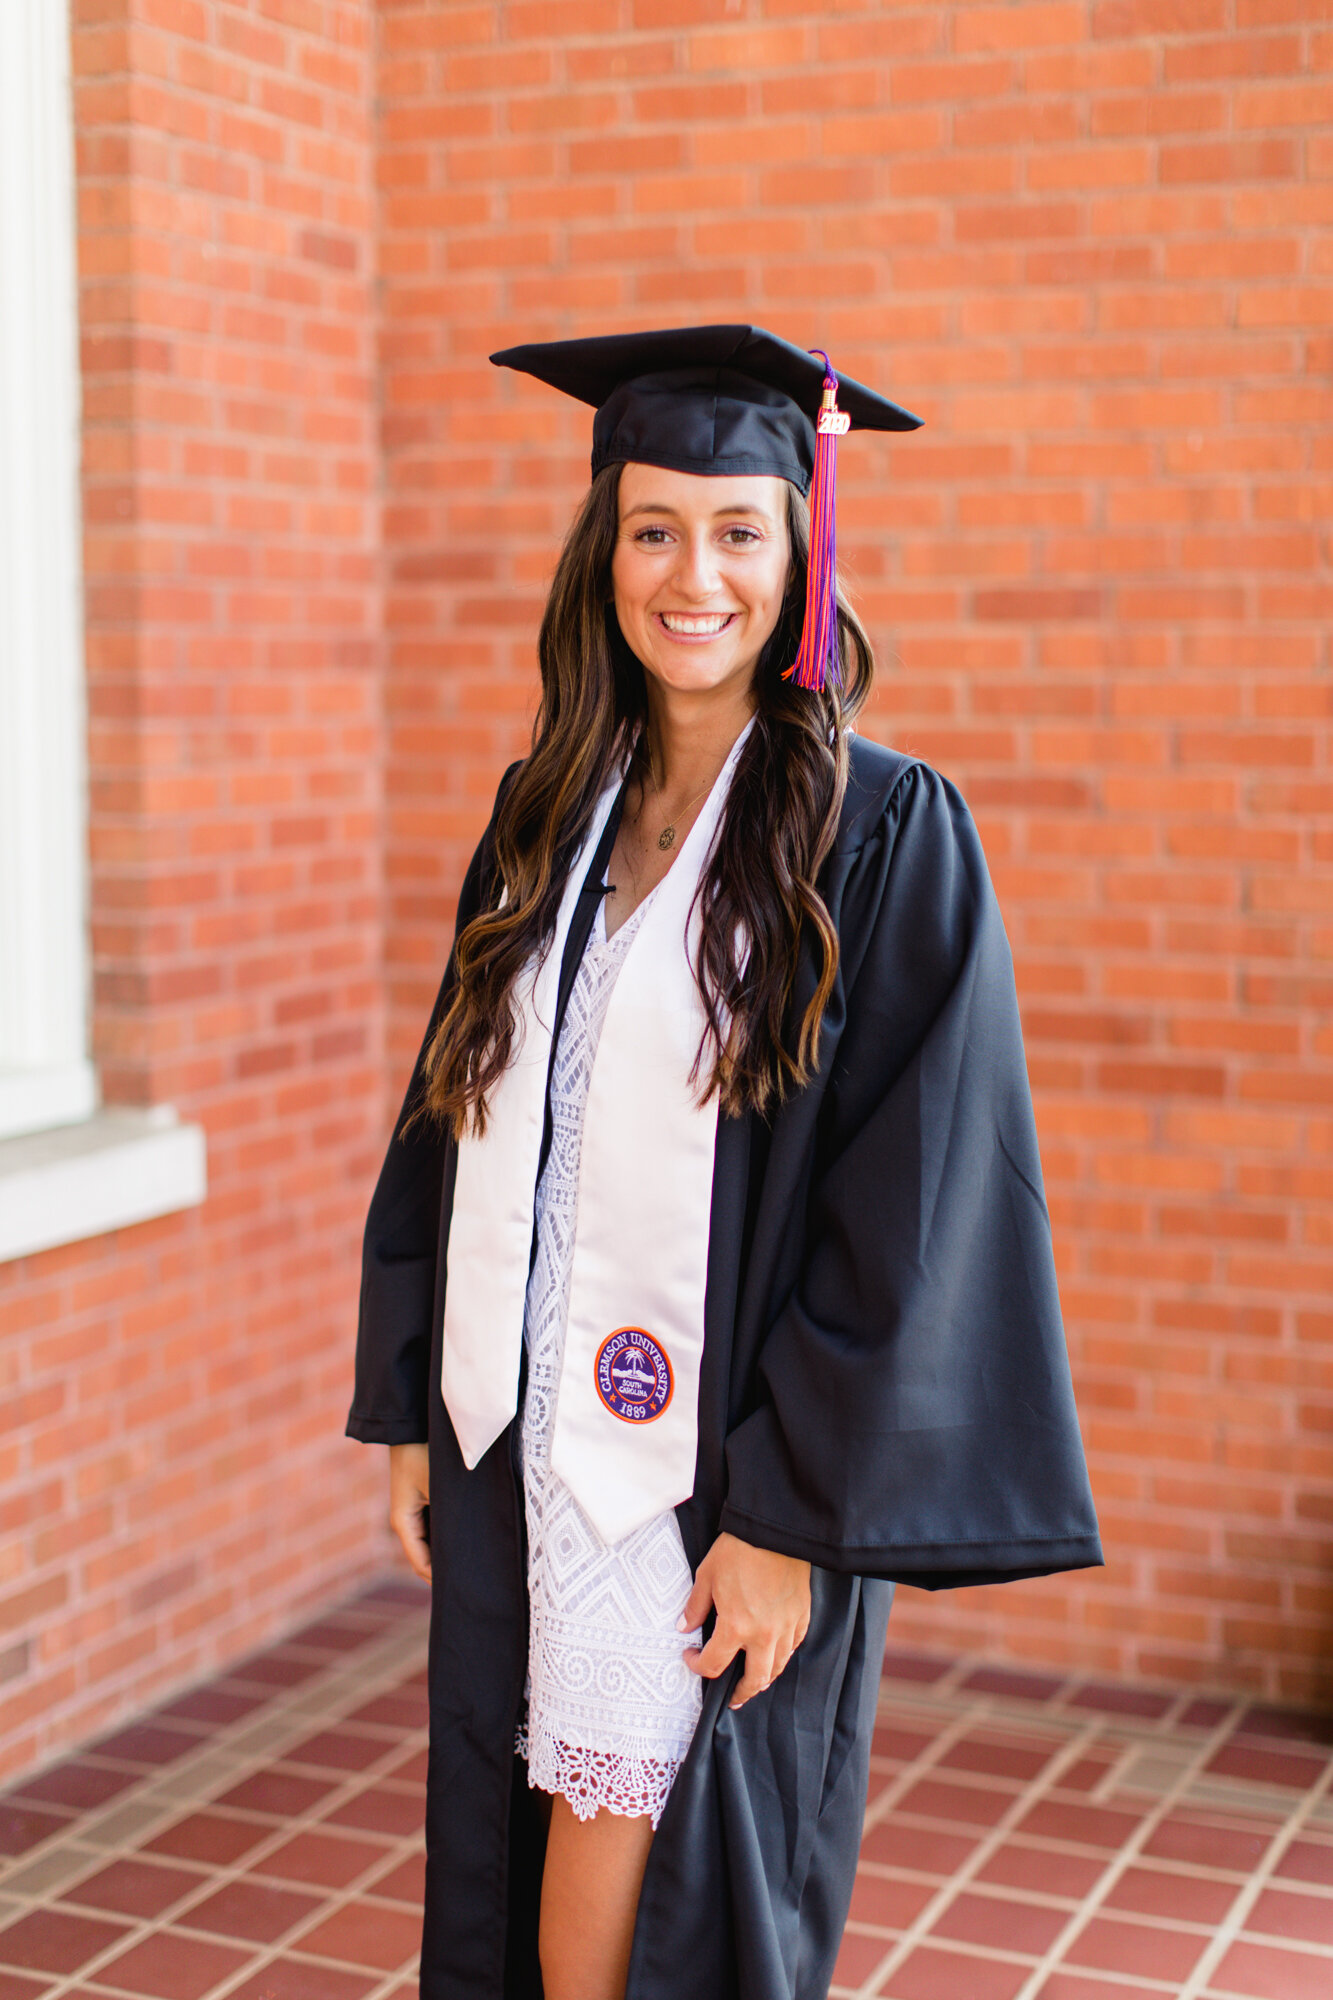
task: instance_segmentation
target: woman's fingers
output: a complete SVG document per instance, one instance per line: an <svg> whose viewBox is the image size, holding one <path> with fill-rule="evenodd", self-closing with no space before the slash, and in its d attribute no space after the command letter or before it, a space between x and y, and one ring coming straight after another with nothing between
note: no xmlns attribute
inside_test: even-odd
<svg viewBox="0 0 1333 2000"><path fill-rule="evenodd" d="M776 1676L775 1648L771 1645L748 1648L745 1655L745 1671L730 1700L729 1707L734 1710L741 1707L754 1696L766 1690Z"/></svg>
<svg viewBox="0 0 1333 2000"><path fill-rule="evenodd" d="M729 1705L735 1709L770 1686L785 1668L796 1648L795 1635L788 1634L781 1641L756 1633L744 1647L735 1636L718 1629L704 1647L685 1652L686 1667L703 1678L716 1678L727 1670L739 1655L744 1654L745 1670Z"/></svg>
<svg viewBox="0 0 1333 2000"><path fill-rule="evenodd" d="M739 1642L718 1628L702 1648L687 1649L683 1656L689 1670L704 1678L715 1678L727 1670L740 1649Z"/></svg>
<svg viewBox="0 0 1333 2000"><path fill-rule="evenodd" d="M687 1630L703 1622L711 1609L717 1611L715 1629L705 1646L685 1652L686 1665L701 1677L714 1678L729 1669L740 1653L745 1655L744 1671L732 1695L730 1706L740 1707L776 1679L805 1635L810 1617L809 1563L751 1546L732 1535L721 1534L703 1560L680 1621L680 1629Z"/></svg>
<svg viewBox="0 0 1333 2000"><path fill-rule="evenodd" d="M769 1650L752 1644L745 1652L746 1671L733 1696L730 1706L737 1709L757 1693L764 1692L778 1680L787 1667L805 1636L805 1628L797 1628Z"/></svg>
<svg viewBox="0 0 1333 2000"><path fill-rule="evenodd" d="M701 1565L677 1624L677 1630L683 1633L696 1630L702 1626L713 1608L713 1594L705 1567Z"/></svg>
<svg viewBox="0 0 1333 2000"><path fill-rule="evenodd" d="M389 1448L390 1484L389 1524L398 1537L411 1568L424 1582L431 1579L430 1551L425 1530L425 1510L429 1503L429 1457L426 1443L413 1443Z"/></svg>
<svg viewBox="0 0 1333 2000"><path fill-rule="evenodd" d="M419 1507L413 1511L403 1512L391 1511L390 1524L397 1535L409 1563L415 1574L426 1582L432 1580L430 1549L424 1533L424 1508Z"/></svg>

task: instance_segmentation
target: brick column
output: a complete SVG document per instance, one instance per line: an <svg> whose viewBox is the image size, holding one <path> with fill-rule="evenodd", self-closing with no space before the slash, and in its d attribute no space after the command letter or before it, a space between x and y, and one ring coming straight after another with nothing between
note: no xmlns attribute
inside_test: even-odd
<svg viewBox="0 0 1333 2000"><path fill-rule="evenodd" d="M95 1050L110 1102L172 1102L208 1129L210 1197L203 1209L0 1269L0 1312L20 1389L0 1470L15 1555L0 1616L25 1643L0 1657L0 1764L28 1762L296 1620L301 1606L339 1592L384 1553L381 1457L344 1442L360 1221L382 1134L378 501L374 331L373 14L368 0L253 9L209 0L73 0L84 406L84 484Z"/></svg>

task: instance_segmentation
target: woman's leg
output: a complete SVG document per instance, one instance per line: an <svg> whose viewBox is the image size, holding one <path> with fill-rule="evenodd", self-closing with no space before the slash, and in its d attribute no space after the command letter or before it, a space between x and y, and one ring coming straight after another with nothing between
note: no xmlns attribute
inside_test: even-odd
<svg viewBox="0 0 1333 2000"><path fill-rule="evenodd" d="M623 2000L640 1889L653 1834L649 1817L629 1817L602 1810L589 1820L580 1822L563 1796L552 1800L541 1895L539 1949L545 2000Z"/></svg>

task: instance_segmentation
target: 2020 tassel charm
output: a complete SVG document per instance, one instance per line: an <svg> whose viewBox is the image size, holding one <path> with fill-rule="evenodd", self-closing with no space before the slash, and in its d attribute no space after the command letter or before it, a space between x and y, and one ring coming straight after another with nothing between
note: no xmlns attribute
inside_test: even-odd
<svg viewBox="0 0 1333 2000"><path fill-rule="evenodd" d="M813 475L809 496L810 540L804 624L796 660L784 675L806 690L822 691L830 678L836 684L841 680L836 609L836 528L835 507L837 438L850 429L850 416L836 407L838 382L827 355L821 350L810 350L824 360L826 370L820 409L817 418Z"/></svg>

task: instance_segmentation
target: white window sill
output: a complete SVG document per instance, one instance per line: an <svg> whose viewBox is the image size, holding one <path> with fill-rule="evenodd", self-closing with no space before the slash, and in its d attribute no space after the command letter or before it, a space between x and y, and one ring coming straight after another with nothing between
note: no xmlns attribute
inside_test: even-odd
<svg viewBox="0 0 1333 2000"><path fill-rule="evenodd" d="M80 1123L0 1141L0 1263L195 1206L204 1200L207 1186L205 1136L201 1127L180 1122L170 1106L147 1110L107 1109Z"/></svg>

